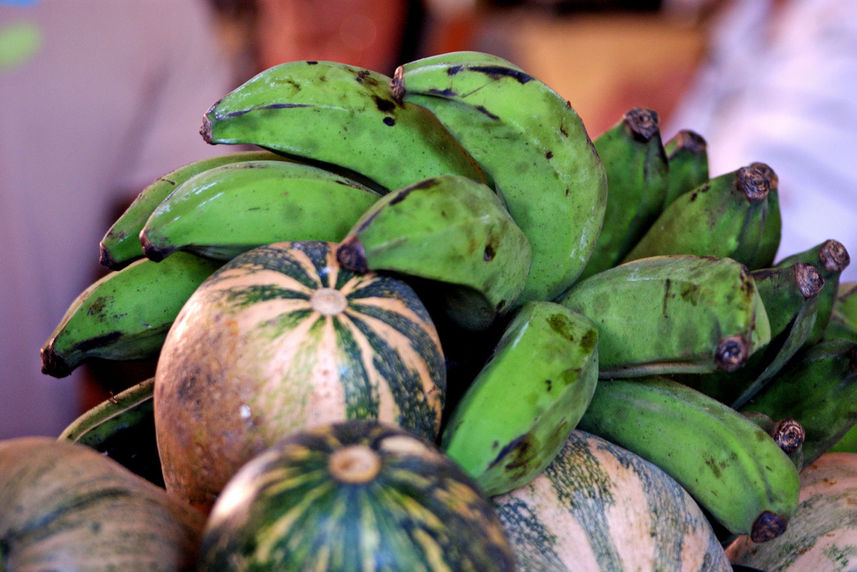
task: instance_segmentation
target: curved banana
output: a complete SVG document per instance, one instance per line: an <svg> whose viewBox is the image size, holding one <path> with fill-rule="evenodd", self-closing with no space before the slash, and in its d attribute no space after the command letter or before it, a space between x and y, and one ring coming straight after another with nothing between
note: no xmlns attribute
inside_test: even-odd
<svg viewBox="0 0 857 572"><path fill-rule="evenodd" d="M842 337L857 342L857 281L840 282L838 289L837 296L834 302L828 324L824 332L824 339L828 339L838 337Z"/></svg>
<svg viewBox="0 0 857 572"><path fill-rule="evenodd" d="M774 419L792 418L802 425L806 434L802 447L805 466L809 464L836 444L857 422L857 343L840 338L821 341L804 348L790 360L768 384L741 407L741 411L755 411L763 413Z"/></svg>
<svg viewBox="0 0 857 572"><path fill-rule="evenodd" d="M558 300L561 304L592 319L599 328L599 374L601 378L642 376L651 374L704 373L718 370L733 371L744 365L748 357L770 341L770 325L763 303L752 278L744 266L731 259L706 256L673 255L646 258L626 263L598 273L578 283Z"/></svg>
<svg viewBox="0 0 857 572"><path fill-rule="evenodd" d="M396 100L392 94L389 77L370 70L337 62L323 61L293 61L268 68L242 84L213 105L205 114L201 131L203 138L210 144L253 144L287 155L310 159L351 171L385 189L395 189L432 176L457 173L484 182L484 175L476 162L430 112L418 106Z"/></svg>
<svg viewBox="0 0 857 572"><path fill-rule="evenodd" d="M191 177L214 167L242 161L273 159L286 160L271 152L270 151L242 151L204 159L189 163L161 176L143 189L107 231L99 243L100 263L112 270L119 270L131 262L144 257L139 238L139 234L148 218L158 205L178 186Z"/></svg>
<svg viewBox="0 0 857 572"><path fill-rule="evenodd" d="M58 439L82 444L94 449L115 460L133 472L159 486L164 486L155 434L153 399L154 378L149 378L126 389L84 412L62 431Z"/></svg>
<svg viewBox="0 0 857 572"><path fill-rule="evenodd" d="M689 129L682 129L664 143L664 148L668 162L668 182L664 208L670 204L679 196L696 188L709 180L709 165L707 147L707 142L701 134Z"/></svg>
<svg viewBox="0 0 857 572"><path fill-rule="evenodd" d="M771 540L785 531L789 518L797 507L799 486L798 471L793 462L766 431L733 409L683 384L661 377L639 379L600 381L589 406L578 424L579 429L598 435L652 462L683 485L702 507L732 534L750 534L756 542Z"/></svg>
<svg viewBox="0 0 857 572"><path fill-rule="evenodd" d="M829 322L838 292L841 273L850 265L850 256L844 245L835 239L828 239L803 251L789 255L779 261L774 265L779 267L788 266L797 262L803 262L816 266L824 281L824 286L818 296L818 304L816 320L812 330L805 343L807 345L812 345L820 341Z"/></svg>
<svg viewBox="0 0 857 572"><path fill-rule="evenodd" d="M55 377L66 377L86 359L94 357L112 360L128 360L149 358L158 354L167 332L181 307L203 280L216 270L222 263L186 253L177 253L162 262L140 259L120 270L109 273L88 286L70 305L59 323L41 349L42 372Z"/></svg>
<svg viewBox="0 0 857 572"><path fill-rule="evenodd" d="M541 473L557 454L589 404L597 382L598 354L597 349L598 331L590 320L553 302L531 301L522 305L506 328L491 357L478 374L454 409L441 436L441 448L473 477L488 496L502 494L527 483Z"/></svg>
<svg viewBox="0 0 857 572"><path fill-rule="evenodd" d="M745 366L730 372L718 372L695 376L691 375L680 377L681 381L735 408L739 408L761 389L792 357L804 344L814 325L817 313L817 297L824 285L824 281L817 269L812 265L798 262L790 266L754 270L750 272L764 305L771 329L771 340L764 348L750 356Z"/></svg>
<svg viewBox="0 0 857 572"><path fill-rule="evenodd" d="M607 181L603 166L578 115L568 102L542 82L515 65L495 56L469 51L433 56L407 63L397 69L393 79L393 93L405 104L417 104L432 112L479 163L532 245L532 263L529 278L519 301L555 299L577 279L590 257L603 222L607 196Z"/></svg>
<svg viewBox="0 0 857 572"><path fill-rule="evenodd" d="M254 247L276 242L298 240L340 241L354 223L381 195L368 187L335 173L302 163L278 161L244 161L216 167L192 177L177 187L150 215L141 231L139 240L147 257L159 261L178 249L225 261Z"/></svg>
<svg viewBox="0 0 857 572"><path fill-rule="evenodd" d="M433 289L441 289L444 310L454 322L469 329L485 329L498 317L510 310L524 288L530 267L531 251L527 238L512 218L499 198L488 186L463 176L447 175L427 179L388 193L369 207L355 223L337 248L336 255L340 265L354 272L388 271L432 281Z"/></svg>
<svg viewBox="0 0 857 572"><path fill-rule="evenodd" d="M710 255L720 257L730 257L753 269L768 213L767 197L771 187L771 180L764 169L746 166L718 176L692 191L679 196L664 210L624 259L625 262L650 256L674 254Z"/></svg>
<svg viewBox="0 0 857 572"><path fill-rule="evenodd" d="M773 169L764 162L752 162L749 166L760 170L769 182L769 191L766 199L767 209L765 220L761 222L763 226L754 258L750 258L748 266L751 270L771 267L774 263L776 255L780 247L782 231L782 221L779 200L778 185L779 179Z"/></svg>
<svg viewBox="0 0 857 572"><path fill-rule="evenodd" d="M623 114L622 119L594 140L594 145L606 171L609 189L604 222L591 257L580 277L582 279L612 267L621 261L663 210L668 188L669 167L661 137L658 115L651 109L636 107Z"/></svg>

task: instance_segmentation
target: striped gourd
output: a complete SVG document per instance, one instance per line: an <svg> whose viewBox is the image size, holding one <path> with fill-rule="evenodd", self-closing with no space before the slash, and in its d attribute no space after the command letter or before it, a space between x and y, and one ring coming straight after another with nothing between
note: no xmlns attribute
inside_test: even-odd
<svg viewBox="0 0 857 572"><path fill-rule="evenodd" d="M136 475L115 461L86 446L42 436L12 438L0 441L0 571L157 571L172 572L193 569L205 520L203 514L167 494L163 489Z"/></svg>
<svg viewBox="0 0 857 572"><path fill-rule="evenodd" d="M209 516L200 549L200 570L221 572L233 570L418 571L513 571L514 555L490 501L480 493L474 481L434 445L396 427L367 420L356 420L320 426L291 435L248 462L227 484Z"/></svg>
<svg viewBox="0 0 857 572"><path fill-rule="evenodd" d="M493 499L514 549L519 568L530 572L579 570L588 571L657 570L730 571L730 566L723 548L698 505L680 485L656 466L626 450L598 437L576 429L550 466L530 483Z"/></svg>
<svg viewBox="0 0 857 572"><path fill-rule="evenodd" d="M334 243L312 241L269 244L238 255L200 285L181 310L167 336L156 367L154 397L156 435L167 489L201 508L208 509L219 491L240 465L287 434L313 425L357 418L376 419L398 425L431 441L438 436L446 384L444 360L438 335L430 316L411 288L401 280L372 273L356 275L337 266Z"/></svg>
<svg viewBox="0 0 857 572"><path fill-rule="evenodd" d="M802 470L799 504L789 522L788 529L778 537L762 544L754 544L745 536L738 537L726 550L733 563L770 572L797 571L836 571L857 570L857 453L825 453Z"/></svg>

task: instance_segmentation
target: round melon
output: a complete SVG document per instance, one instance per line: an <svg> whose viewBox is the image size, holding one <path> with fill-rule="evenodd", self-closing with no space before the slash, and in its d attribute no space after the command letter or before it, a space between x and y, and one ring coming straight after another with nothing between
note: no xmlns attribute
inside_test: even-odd
<svg viewBox="0 0 857 572"><path fill-rule="evenodd" d="M42 436L14 437L0 441L0 571L78 571L141 570L171 572L194 569L205 517L201 512L174 498L162 489L130 471L116 461L87 446Z"/></svg>
<svg viewBox="0 0 857 572"><path fill-rule="evenodd" d="M655 465L624 449L601 438L576 429L547 469L527 485L493 498L498 513L514 549L519 569L531 572L551 572L607 570L707 571L730 572L731 567L724 550L705 515L689 494L672 478Z"/></svg>
<svg viewBox="0 0 857 572"><path fill-rule="evenodd" d="M438 436L446 384L444 359L437 331L425 307L405 281L372 273L358 275L340 268L335 259L335 243L306 241L271 244L238 255L205 280L182 307L165 340L155 372L154 407L156 436L167 490L207 511L226 482L242 464L286 435L312 426L350 419L372 419L394 424L432 441Z"/></svg>
<svg viewBox="0 0 857 572"><path fill-rule="evenodd" d="M200 550L200 570L220 572L238 570L314 570L337 571L395 570L420 571L514 571L514 555L490 501L480 493L476 484L462 469L432 444L394 426L367 420L356 420L321 426L291 435L246 463L224 488L207 521Z"/></svg>

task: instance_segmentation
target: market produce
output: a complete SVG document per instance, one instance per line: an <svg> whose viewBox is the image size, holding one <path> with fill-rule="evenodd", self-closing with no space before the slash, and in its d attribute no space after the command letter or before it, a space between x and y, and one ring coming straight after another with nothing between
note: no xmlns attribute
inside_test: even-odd
<svg viewBox="0 0 857 572"><path fill-rule="evenodd" d="M853 570L857 564L857 529L857 504L853 501L857 495L857 453L830 453L821 456L801 472L800 502L793 516L789 529L781 536L769 542L758 544L752 542L745 536L739 537L728 546L727 553L736 565L742 565L769 572L792 572L832 570Z"/></svg>
<svg viewBox="0 0 857 572"><path fill-rule="evenodd" d="M851 340L857 342L857 281L851 282L840 283L837 291L837 295L833 305L828 323L823 335L824 338L843 337Z"/></svg>
<svg viewBox="0 0 857 572"><path fill-rule="evenodd" d="M335 242L297 241L263 246L238 255L205 280L189 298L165 339L155 374L154 407L157 438L167 491L203 509L210 507L224 484L243 463L291 432L323 423L363 418L398 424L427 440L438 437L446 383L442 349L431 318L409 285L395 278L371 273L357 275L340 267L335 258Z"/></svg>
<svg viewBox="0 0 857 572"><path fill-rule="evenodd" d="M756 161L749 164L749 167L754 168L762 172L769 184L768 193L766 199L767 209L759 242L756 248L756 258L750 258L748 266L753 269L765 268L773 265L776 256L779 249L782 236L782 221L779 200L779 178L768 163Z"/></svg>
<svg viewBox="0 0 857 572"><path fill-rule="evenodd" d="M455 463L440 453L432 444L398 428L366 420L323 425L293 434L244 465L230 480L211 512L201 546L200 570L327 570L344 571L385 570L432 571L455 570L477 572L486 570L509 571L515 570L512 550L490 502L480 492L477 486Z"/></svg>
<svg viewBox="0 0 857 572"><path fill-rule="evenodd" d="M286 160L285 158L272 152L263 150L252 150L220 155L191 162L163 175L145 187L109 228L99 243L100 263L112 270L119 270L131 262L144 257L139 238L139 234L148 218L155 209L175 188L194 175L215 167L236 162L259 160Z"/></svg>
<svg viewBox="0 0 857 572"><path fill-rule="evenodd" d="M192 177L180 185L153 210L139 234L139 241L146 257L158 261L179 250L215 259L228 260L244 251L271 243L292 240L340 241L354 223L381 195L363 184L332 172L303 163L266 160L254 160L231 163L213 168Z"/></svg>
<svg viewBox="0 0 857 572"><path fill-rule="evenodd" d="M486 328L511 309L523 290L530 270L531 252L529 241L507 211L501 199L486 185L462 176L444 175L423 180L391 192L368 207L336 247L336 259L345 268L354 272L386 271L405 276L431 280L433 288L443 288L442 305L449 318L467 329L477 330Z"/></svg>
<svg viewBox="0 0 857 572"><path fill-rule="evenodd" d="M113 360L128 360L150 358L158 354L169 329L180 309L198 286L223 263L185 253L181 253L162 263L141 259L117 271L112 271L85 288L70 305L59 323L41 349L42 372L55 377L66 377L88 358L99 358Z"/></svg>
<svg viewBox="0 0 857 572"><path fill-rule="evenodd" d="M0 440L0 569L10 572L37 570L147 570L169 572L195 569L197 551L205 522L203 515L115 462L86 446L39 436Z"/></svg>
<svg viewBox="0 0 857 572"><path fill-rule="evenodd" d="M441 436L441 448L477 481L483 491L490 496L504 493L527 483L541 473L557 454L588 406L596 386L598 373L597 330L593 321L554 302L531 301L523 304L510 321L490 358L473 380L465 394L456 405Z"/></svg>
<svg viewBox="0 0 857 572"><path fill-rule="evenodd" d="M669 168L661 136L658 114L651 109L636 107L625 113L622 119L594 140L594 145L606 171L609 191L603 225L597 239L594 251L580 278L584 278L612 267L619 263L650 226L663 209L668 188Z"/></svg>
<svg viewBox="0 0 857 572"><path fill-rule="evenodd" d="M688 129L681 129L663 144L668 162L668 182L664 208L670 204L679 196L694 189L707 182L710 176L707 146L707 142L703 136L695 131Z"/></svg>
<svg viewBox="0 0 857 572"><path fill-rule="evenodd" d="M474 159L427 109L396 99L393 95L390 78L374 71L331 61L292 61L264 70L216 102L205 114L201 134L207 142L217 144L253 144L291 156L334 165L339 169L347 169L388 190L402 187L422 179L445 174L458 174L485 182L484 175Z"/></svg>
<svg viewBox="0 0 857 572"><path fill-rule="evenodd" d="M559 303L590 318L597 324L599 332L599 377L625 377L672 373L705 373L719 369L729 371L742 367L750 355L770 341L769 319L753 280L745 267L732 259L709 256L667 255L632 261L601 272L579 282L559 299Z"/></svg>
<svg viewBox="0 0 857 572"><path fill-rule="evenodd" d="M753 270L751 274L769 318L771 330L771 341L764 348L750 356L744 366L734 371L726 372L721 371L703 375L690 375L679 378L683 382L737 409L754 396L804 345L815 323L817 311L817 297L824 285L821 275L813 265L796 261L793 265Z"/></svg>
<svg viewBox="0 0 857 572"><path fill-rule="evenodd" d="M731 571L725 552L703 512L685 489L656 465L613 443L581 430L574 430L553 463L529 484L493 499L499 517L510 539L520 571L606 570L709 571Z"/></svg>
<svg viewBox="0 0 857 572"><path fill-rule="evenodd" d="M819 294L816 321L810 334L805 343L809 345L817 342L824 336L824 332L829 322L833 307L837 298L841 273L850 265L850 256L844 245L835 239L828 239L821 243L801 252L783 258L777 262L775 266L787 266L799 261L816 266L826 285Z"/></svg>
<svg viewBox="0 0 857 572"><path fill-rule="evenodd" d="M616 568L729 570L722 545L745 533L763 545L783 536L796 522L799 468L844 443L856 424L854 286L839 279L850 259L844 245L832 239L800 253L782 252L777 174L760 158L711 177L704 135L684 129L664 144L654 109L634 107L593 140L570 103L519 66L495 55L469 51L441 54L401 64L392 77L343 63L299 60L264 70L203 111L202 138L211 144L256 146L174 169L149 185L103 236L100 256L112 273L94 282L70 305L42 349L44 372L61 378L90 359L155 361L153 379L110 380L123 389L70 423L57 442L87 450L159 491L209 524L201 566L213 569L306 557L335 568L384 569L387 558L402 559L408 569L471 569L513 569L513 556L522 570L584 570ZM160 522L126 512L120 531L134 529L131 540L112 540L103 562L114 563L115 544L132 556L145 545L148 559L159 547L134 535ZM105 520L82 504L68 528L98 536ZM387 476L396 486L354 509L328 495L376 493ZM382 465L365 483L341 483L378 454ZM41 519L27 529L32 538L58 538L52 519ZM69 568L63 552L45 547L53 568ZM224 490L234 478L248 486L248 498ZM0 542L0 567L9 568L10 543ZM268 465L283 454L300 471ZM37 509L28 495L20 500L21 514ZM196 554L198 536L184 550Z"/></svg>
<svg viewBox="0 0 857 572"><path fill-rule="evenodd" d="M554 299L577 279L591 256L603 222L607 196L606 175L581 119L569 103L543 82L521 70L518 66L494 56L475 52L460 52L432 56L407 63L397 69L393 79L394 96L405 104L417 104L432 112L478 162L529 241L532 249L532 265L520 302Z"/></svg>
<svg viewBox="0 0 857 572"><path fill-rule="evenodd" d="M766 431L733 409L683 384L656 376L642 379L600 381L590 404L578 425L580 429L607 439L655 464L679 482L713 518L733 534L749 534L755 541L764 542L783 533L797 504L798 492L798 471L794 464Z"/></svg>
<svg viewBox="0 0 857 572"><path fill-rule="evenodd" d="M802 350L787 363L775 378L743 406L740 410L761 412L775 419L788 417L797 420L807 432L803 447L804 463L811 463L832 447L837 442L857 423L857 343L842 338L821 341Z"/></svg>
<svg viewBox="0 0 857 572"><path fill-rule="evenodd" d="M153 398L154 378L152 377L133 385L82 413L60 433L58 440L81 444L102 453L138 475L159 486L164 487L160 461L155 435Z"/></svg>
<svg viewBox="0 0 857 572"><path fill-rule="evenodd" d="M624 258L624 262L659 255L679 254L706 255L731 258L751 269L757 268L757 260L761 258L759 253L765 226L769 223L767 197L772 186L774 176L771 172L752 166L745 166L718 176L695 189L676 198L657 218Z"/></svg>

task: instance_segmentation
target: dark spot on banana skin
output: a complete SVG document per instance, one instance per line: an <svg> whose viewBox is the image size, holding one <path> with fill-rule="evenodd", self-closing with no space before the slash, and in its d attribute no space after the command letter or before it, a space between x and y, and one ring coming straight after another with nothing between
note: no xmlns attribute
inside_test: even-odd
<svg viewBox="0 0 857 572"><path fill-rule="evenodd" d="M548 380L545 380L546 390L548 392L550 392L552 388L552 382L550 379L546 379Z"/></svg>
<svg viewBox="0 0 857 572"><path fill-rule="evenodd" d="M493 120L500 120L499 116L496 115L487 110L484 106L480 105L475 107L476 110Z"/></svg>
<svg viewBox="0 0 857 572"><path fill-rule="evenodd" d="M546 159L550 160L551 159L553 158L553 154L552 151L547 151L545 154Z"/></svg>
<svg viewBox="0 0 857 572"><path fill-rule="evenodd" d="M496 254L493 245L489 244L485 246L483 253L483 261L489 262L493 260Z"/></svg>
<svg viewBox="0 0 857 572"><path fill-rule="evenodd" d="M383 123L388 126L394 126L396 122L394 118L390 117L386 117L383 119Z"/></svg>

